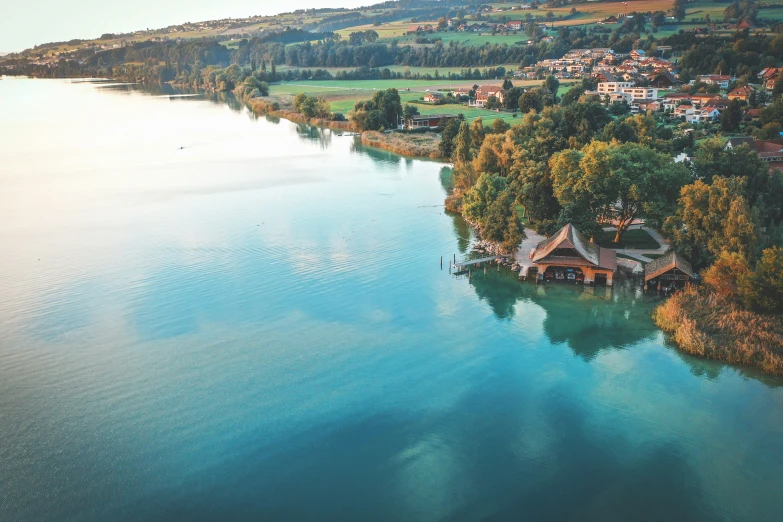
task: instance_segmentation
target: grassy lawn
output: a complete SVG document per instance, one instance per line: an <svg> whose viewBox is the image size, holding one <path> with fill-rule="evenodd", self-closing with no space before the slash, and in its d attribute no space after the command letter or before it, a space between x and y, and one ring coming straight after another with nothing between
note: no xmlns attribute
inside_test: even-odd
<svg viewBox="0 0 783 522"><path fill-rule="evenodd" d="M319 81L305 81L276 84L271 86L271 96L283 102L291 102L297 93L303 93L313 96L320 96L330 102L333 111L349 114L357 101L371 98L375 90L394 88L399 90L403 104L418 100L428 91L461 87L471 87L475 84L499 84L499 81L490 82L486 81L408 80L396 80ZM421 114L462 113L469 122L481 116L488 125L496 119L502 119L510 123L516 121L512 113L499 112L456 104L438 105L416 104ZM541 85L540 80L523 81L517 80L513 85L524 86ZM562 90L567 90L569 86L561 86ZM517 122L522 116L518 114Z"/></svg>
<svg viewBox="0 0 783 522"><path fill-rule="evenodd" d="M615 231L603 231L601 236L596 243L600 246L611 248L650 249L656 249L660 246L656 240L650 236L646 230L640 229L632 229L624 233L620 244L614 243Z"/></svg>

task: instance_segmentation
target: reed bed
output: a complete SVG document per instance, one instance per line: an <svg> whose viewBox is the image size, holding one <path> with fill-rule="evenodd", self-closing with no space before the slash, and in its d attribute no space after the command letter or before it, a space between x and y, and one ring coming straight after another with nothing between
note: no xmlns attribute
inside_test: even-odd
<svg viewBox="0 0 783 522"><path fill-rule="evenodd" d="M438 146L441 140L440 135L433 133L399 133L395 132L385 133L374 131L365 131L362 135L362 143L365 145L385 149L401 155L420 157L439 158L440 154Z"/></svg>
<svg viewBox="0 0 783 522"><path fill-rule="evenodd" d="M756 367L769 374L783 375L783 316L760 314L741 309L737 305L719 297L705 288L690 288L671 297L654 311L653 318L657 325L672 336L679 348L688 353L729 363Z"/></svg>

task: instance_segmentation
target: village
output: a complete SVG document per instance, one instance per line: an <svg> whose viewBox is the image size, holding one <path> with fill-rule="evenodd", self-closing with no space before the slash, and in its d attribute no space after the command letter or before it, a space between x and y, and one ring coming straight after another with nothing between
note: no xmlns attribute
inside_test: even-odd
<svg viewBox="0 0 783 522"><path fill-rule="evenodd" d="M736 78L728 74L715 74L701 75L687 82L680 81L677 62L658 56L648 56L641 48L627 53L617 53L607 48L589 49L572 49L559 59L542 60L533 66L521 68L508 74L514 78L526 80L545 79L548 75L567 82L587 80L596 87L585 91L584 96L594 98L608 106L630 114L649 112L671 124L679 124L679 132L686 134L711 123L717 123L734 100L741 108L742 122L755 122L759 120L762 106L772 102L772 92L783 74L783 68L765 68L758 73L756 83L739 85ZM450 100L457 100L471 107L501 110L509 90L498 84L482 84L473 88L459 87L446 92L429 92L421 98L425 103L442 104ZM725 146L730 147L745 143L755 149L761 159L769 164L771 169L783 170L783 135L773 139L758 139L745 136L731 138ZM414 115L401 122L400 129L440 128L449 118L456 118L456 114ZM660 46L656 50L664 56L671 48ZM688 154L679 154L678 161L688 161Z"/></svg>

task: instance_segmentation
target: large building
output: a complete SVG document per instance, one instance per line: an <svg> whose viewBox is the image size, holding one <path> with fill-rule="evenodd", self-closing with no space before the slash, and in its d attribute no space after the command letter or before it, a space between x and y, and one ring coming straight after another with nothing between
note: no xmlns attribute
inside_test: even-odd
<svg viewBox="0 0 783 522"><path fill-rule="evenodd" d="M551 237L539 243L530 253L530 258L538 271L538 280L546 280L580 282L587 284L604 284L611 286L613 281L613 277L617 269L616 252L611 249L601 247L591 242L579 231L573 225L568 224Z"/></svg>
<svg viewBox="0 0 783 522"><path fill-rule="evenodd" d="M491 97L495 97L498 101L502 103L504 99L504 92L502 87L493 85L484 85L475 90L475 100L470 101L470 105L480 107L484 107L489 99Z"/></svg>

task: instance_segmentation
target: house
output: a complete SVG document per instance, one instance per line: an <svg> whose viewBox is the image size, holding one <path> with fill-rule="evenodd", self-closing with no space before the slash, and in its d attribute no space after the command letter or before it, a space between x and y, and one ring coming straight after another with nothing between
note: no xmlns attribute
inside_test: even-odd
<svg viewBox="0 0 783 522"><path fill-rule="evenodd" d="M691 99L692 103L700 108L703 105L708 103L714 99L719 98L717 95L708 93L699 93L691 95Z"/></svg>
<svg viewBox="0 0 783 522"><path fill-rule="evenodd" d="M783 70L783 68L765 68L758 75L765 89L770 91L774 89L776 81L779 76Z"/></svg>
<svg viewBox="0 0 783 522"><path fill-rule="evenodd" d="M658 89L649 87L624 87L619 90L625 93L631 95L632 100L656 100L658 97Z"/></svg>
<svg viewBox="0 0 783 522"><path fill-rule="evenodd" d="M694 109L686 112L685 117L686 122L694 124L703 123L717 120L720 116L720 112L714 108L707 109L706 107L702 109Z"/></svg>
<svg viewBox="0 0 783 522"><path fill-rule="evenodd" d="M737 30L743 30L747 29L751 30L756 29L756 25L751 21L746 19L737 24L736 27Z"/></svg>
<svg viewBox="0 0 783 522"><path fill-rule="evenodd" d="M442 101L444 98L443 94L442 94L438 92L430 92L432 93L427 93L423 98L424 101L430 103L436 103Z"/></svg>
<svg viewBox="0 0 783 522"><path fill-rule="evenodd" d="M664 89L668 89L676 86L679 82L671 72L667 70L663 70L654 74L649 78L652 86L658 88Z"/></svg>
<svg viewBox="0 0 783 522"><path fill-rule="evenodd" d="M630 55L631 59L636 60L638 60L642 58L646 58L646 53L644 50L638 49L639 50L635 50L631 51Z"/></svg>
<svg viewBox="0 0 783 522"><path fill-rule="evenodd" d="M538 279L548 281L581 282L585 284L603 284L611 286L617 267L616 252L611 249L601 247L591 242L571 224L567 224L551 237L540 242L530 253L530 258L538 272Z"/></svg>
<svg viewBox="0 0 783 522"><path fill-rule="evenodd" d="M695 107L689 103L684 103L677 106L674 110L674 116L684 118L690 113L691 115L695 109Z"/></svg>
<svg viewBox="0 0 783 522"><path fill-rule="evenodd" d="M645 112L649 111L658 112L660 111L662 106L660 101L656 100L633 100L631 104L631 112Z"/></svg>
<svg viewBox="0 0 783 522"><path fill-rule="evenodd" d="M496 98L502 103L504 98L504 92L501 86L487 85L479 87L476 91L476 98L470 102L471 106L481 107L485 106L489 98L494 96Z"/></svg>
<svg viewBox="0 0 783 522"><path fill-rule="evenodd" d="M452 91L453 98L454 97L458 99L465 97L468 97L470 94L470 90L472 89L466 88L457 88Z"/></svg>
<svg viewBox="0 0 783 522"><path fill-rule="evenodd" d="M449 120L458 117L453 114L432 114L430 115L417 115L403 120L402 128L410 130L411 129L428 129L432 130L440 127Z"/></svg>
<svg viewBox="0 0 783 522"><path fill-rule="evenodd" d="M667 94L663 97L663 106L664 110L669 110L673 111L680 105L684 102L691 102L691 95L684 93L671 93Z"/></svg>
<svg viewBox="0 0 783 522"><path fill-rule="evenodd" d="M700 82L705 83L709 85L718 85L722 90L728 89L729 84L732 80L731 76L727 75L702 75L698 78Z"/></svg>
<svg viewBox="0 0 783 522"><path fill-rule="evenodd" d="M754 139L751 137L732 137L734 138L729 138L725 146L725 150L729 150L745 145L749 146L750 148L754 148Z"/></svg>
<svg viewBox="0 0 783 522"><path fill-rule="evenodd" d="M726 98L720 98L716 97L703 104L702 107L704 109L710 109L714 108L720 111L722 111L729 107L730 100Z"/></svg>
<svg viewBox="0 0 783 522"><path fill-rule="evenodd" d="M631 82L600 82L597 86L597 92L602 95L608 94L614 92L620 92L624 88L628 88L632 87L633 83Z"/></svg>
<svg viewBox="0 0 783 522"><path fill-rule="evenodd" d="M616 83L617 81L616 77L609 71L605 71L601 70L603 71L598 71L593 74L593 77L597 79L599 83Z"/></svg>
<svg viewBox="0 0 783 522"><path fill-rule="evenodd" d="M662 287L667 288L675 287L680 288L693 281L695 277L694 272L690 263L678 254L672 251L667 254L652 261L645 266L645 287L655 290L660 290Z"/></svg>
<svg viewBox="0 0 783 522"><path fill-rule="evenodd" d="M756 121L760 119L761 113L761 109L756 108L746 109L744 113L743 119L747 121Z"/></svg>
<svg viewBox="0 0 783 522"><path fill-rule="evenodd" d="M507 27L512 30L521 30L524 26L524 22L521 20L514 20L507 23Z"/></svg>
<svg viewBox="0 0 783 522"><path fill-rule="evenodd" d="M756 140L754 143L755 148L761 160L770 163L783 163L783 140Z"/></svg>
<svg viewBox="0 0 783 522"><path fill-rule="evenodd" d="M731 91L728 95L728 100L736 100L747 101L751 94L755 90L750 86L743 86L735 89Z"/></svg>

